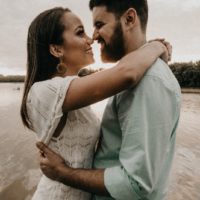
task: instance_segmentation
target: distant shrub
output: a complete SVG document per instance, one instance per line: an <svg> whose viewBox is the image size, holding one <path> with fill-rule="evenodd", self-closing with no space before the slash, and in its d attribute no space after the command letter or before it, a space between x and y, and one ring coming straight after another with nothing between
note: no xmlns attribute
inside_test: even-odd
<svg viewBox="0 0 200 200"><path fill-rule="evenodd" d="M187 62L181 63L174 63L170 65L170 67L172 71L176 77L181 87L185 87L200 88L200 61L196 61L198 62L191 62L185 63Z"/></svg>
<svg viewBox="0 0 200 200"><path fill-rule="evenodd" d="M19 75L14 75L4 76L0 74L0 82L24 82L25 78L25 76Z"/></svg>

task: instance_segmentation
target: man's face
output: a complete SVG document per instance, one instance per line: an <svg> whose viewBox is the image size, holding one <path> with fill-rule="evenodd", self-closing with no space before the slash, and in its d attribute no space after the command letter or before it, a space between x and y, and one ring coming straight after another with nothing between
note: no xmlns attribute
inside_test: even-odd
<svg viewBox="0 0 200 200"><path fill-rule="evenodd" d="M124 46L123 33L120 21L116 19L115 15L112 13L107 11L105 6L101 6L97 7L93 7L93 21L95 29L93 35L94 39L98 41L101 45L101 57L103 62L115 62L125 55L125 50Z"/></svg>

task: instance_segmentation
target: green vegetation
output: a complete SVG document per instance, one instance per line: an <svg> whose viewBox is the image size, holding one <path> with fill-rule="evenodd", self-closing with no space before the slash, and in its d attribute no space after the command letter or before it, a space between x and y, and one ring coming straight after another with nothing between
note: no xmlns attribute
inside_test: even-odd
<svg viewBox="0 0 200 200"><path fill-rule="evenodd" d="M180 63L174 63L170 65L170 67L172 71L176 77L179 83L182 88L200 88L200 61L196 61L198 62Z"/></svg>
<svg viewBox="0 0 200 200"><path fill-rule="evenodd" d="M4 76L0 74L0 82L24 82L25 76L19 75L12 75Z"/></svg>

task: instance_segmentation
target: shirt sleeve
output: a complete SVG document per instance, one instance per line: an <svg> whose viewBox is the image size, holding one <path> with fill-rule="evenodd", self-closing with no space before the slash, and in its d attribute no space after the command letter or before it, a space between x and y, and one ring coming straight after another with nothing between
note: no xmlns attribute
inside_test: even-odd
<svg viewBox="0 0 200 200"><path fill-rule="evenodd" d="M63 115L62 108L65 97L68 89L71 82L77 76L72 76L70 77L63 78L59 77L56 77L52 79L40 82L35 83L31 88L28 95L27 102L27 107L28 115L32 124L33 128L37 135L39 141L46 143L44 144L48 144L60 120Z"/></svg>
<svg viewBox="0 0 200 200"><path fill-rule="evenodd" d="M168 88L156 77L146 76L140 83L136 89L126 91L116 97L118 117L122 133L122 142L119 156L119 160L121 165L106 169L104 175L105 186L113 198L119 200L134 200L145 199L155 188L165 161L170 145L170 139L177 116L177 107L176 96L172 90Z"/></svg>

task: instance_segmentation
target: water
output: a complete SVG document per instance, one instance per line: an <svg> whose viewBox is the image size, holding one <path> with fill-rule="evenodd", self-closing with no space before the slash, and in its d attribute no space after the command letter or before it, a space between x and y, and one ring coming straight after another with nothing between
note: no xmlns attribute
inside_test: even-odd
<svg viewBox="0 0 200 200"><path fill-rule="evenodd" d="M25 129L22 124L19 114L19 110L22 93L23 84L1 83L0 86L0 152L0 200L30 200L39 179L41 173L38 167L37 154L37 150L35 146L35 138L34 134ZM200 200L200 169L199 171L200 163L200 103L200 93L198 94L183 94L183 99L180 122L178 132L176 154L173 167L170 184L170 190L168 200ZM97 113L101 116L106 102L104 101L93 107Z"/></svg>
<svg viewBox="0 0 200 200"><path fill-rule="evenodd" d="M170 191L169 200L185 200L183 199L191 200L200 200L200 140L200 93L197 94L183 94L183 100L181 112L181 117L179 126L178 131L177 140L176 155L171 178Z"/></svg>
<svg viewBox="0 0 200 200"><path fill-rule="evenodd" d="M36 149L34 144L35 138L33 132L32 134L23 128L21 120L19 116L19 110L22 93L22 84L13 84L8 83L4 84L0 84L0 120L1 118L0 125L0 149L1 147L0 154L0 200L18 200L29 199L28 195L33 193L34 189L39 177L39 173L36 154Z"/></svg>

